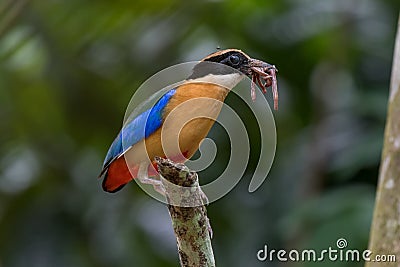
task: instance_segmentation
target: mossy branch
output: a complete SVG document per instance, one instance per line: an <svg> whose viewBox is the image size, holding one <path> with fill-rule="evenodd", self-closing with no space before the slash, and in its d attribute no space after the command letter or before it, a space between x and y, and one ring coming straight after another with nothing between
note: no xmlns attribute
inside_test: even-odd
<svg viewBox="0 0 400 267"><path fill-rule="evenodd" d="M189 170L185 165L175 163L167 159L160 158L156 158L159 172L164 179L162 179L166 192L167 201L169 202L168 208L171 218L174 231L176 236L181 267L210 267L215 266L215 262L211 242L211 229L207 215L206 207L203 205L204 195L199 186L197 174Z"/></svg>

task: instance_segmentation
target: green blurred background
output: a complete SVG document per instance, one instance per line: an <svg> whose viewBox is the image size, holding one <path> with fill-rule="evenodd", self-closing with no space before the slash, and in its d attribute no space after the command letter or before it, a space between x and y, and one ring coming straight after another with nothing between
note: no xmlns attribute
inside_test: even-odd
<svg viewBox="0 0 400 267"><path fill-rule="evenodd" d="M266 243L270 249L314 248L318 250L334 247L338 238L347 238L349 248L367 249L382 143L394 40L400 2L396 0L355 0L213 1L44 0L0 0L0 267L95 266L178 266L176 246L167 210L164 205L150 198L133 182L116 195L102 192L98 176L106 150L121 127L126 106L137 87L150 76L167 66L191 60L197 60L214 51L216 47L241 49L254 57L276 64L279 69L280 111L274 112L278 136L277 153L269 177L259 190L249 195L247 190L251 172L257 161L257 137L252 143L252 155L247 174L231 193L207 207L214 232L213 246L218 266L363 266L361 262L293 263L259 262L255 255ZM229 150L229 143L218 139L220 128L212 131L220 151ZM209 171L226 164L218 158ZM247 123L253 123L250 114Z"/></svg>

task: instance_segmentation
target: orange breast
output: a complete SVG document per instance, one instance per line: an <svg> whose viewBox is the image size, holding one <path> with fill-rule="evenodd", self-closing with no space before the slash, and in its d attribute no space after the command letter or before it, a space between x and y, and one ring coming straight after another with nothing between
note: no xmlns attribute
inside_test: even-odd
<svg viewBox="0 0 400 267"><path fill-rule="evenodd" d="M226 96L230 90L217 85L206 83L189 83L180 86L166 107L163 115L164 119L163 126L144 140L134 145L124 156L131 167L135 166L138 162L147 161L149 162L153 160L155 156L166 157L179 162L183 162L192 156L198 148L201 141L205 138L219 114Z"/></svg>
<svg viewBox="0 0 400 267"><path fill-rule="evenodd" d="M163 144L167 155L176 153L178 144L181 151L187 151L188 159L192 156L198 148L200 143L207 135L219 114L229 90L218 85L207 83L192 83L180 87L166 108L163 130Z"/></svg>

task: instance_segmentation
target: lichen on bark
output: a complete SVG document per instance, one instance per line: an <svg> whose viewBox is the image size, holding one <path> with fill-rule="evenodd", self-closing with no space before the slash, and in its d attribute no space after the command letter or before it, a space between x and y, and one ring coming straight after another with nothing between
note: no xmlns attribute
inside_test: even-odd
<svg viewBox="0 0 400 267"><path fill-rule="evenodd" d="M207 214L206 208L204 204L205 197L199 186L197 173L191 171L183 164L175 163L167 159L159 158L155 158L166 193L166 197L168 202L168 208L171 218L173 227L177 240L178 252L181 266L188 267L211 267L215 266L215 262L211 242L211 229Z"/></svg>

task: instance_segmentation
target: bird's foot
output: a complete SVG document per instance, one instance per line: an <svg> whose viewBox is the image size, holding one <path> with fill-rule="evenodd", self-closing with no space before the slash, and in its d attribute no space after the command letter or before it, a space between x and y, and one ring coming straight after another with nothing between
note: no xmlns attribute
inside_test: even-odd
<svg viewBox="0 0 400 267"><path fill-rule="evenodd" d="M146 184L152 185L155 190L156 191L162 195L164 196L166 195L166 191L164 186L162 182L159 179L155 178L150 178L148 175L148 163L147 163L144 162L140 164L138 172L137 178L141 183Z"/></svg>
<svg viewBox="0 0 400 267"><path fill-rule="evenodd" d="M165 196L166 192L165 188L162 182L159 180L155 178L143 177L138 178L139 182L144 183L142 184L147 184L152 185L155 190L156 191L162 195Z"/></svg>

